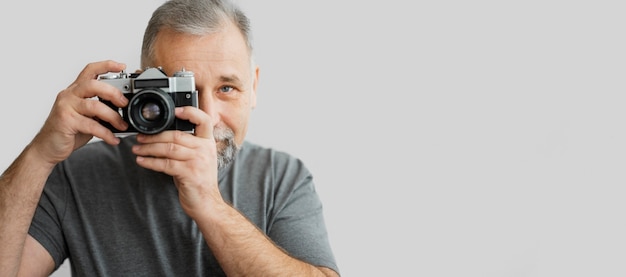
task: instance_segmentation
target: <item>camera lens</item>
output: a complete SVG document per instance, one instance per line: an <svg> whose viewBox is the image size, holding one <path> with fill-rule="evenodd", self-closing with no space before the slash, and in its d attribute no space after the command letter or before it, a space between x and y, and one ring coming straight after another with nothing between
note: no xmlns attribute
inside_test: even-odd
<svg viewBox="0 0 626 277"><path fill-rule="evenodd" d="M133 96L128 106L128 112L130 124L139 132L147 134L155 134L167 129L173 123L175 118L174 111L175 105L171 96L168 94L160 90L146 89Z"/></svg>
<svg viewBox="0 0 626 277"><path fill-rule="evenodd" d="M158 104L151 102L147 103L145 103L141 110L141 114L143 118L149 121L153 121L158 120L161 114L161 108Z"/></svg>

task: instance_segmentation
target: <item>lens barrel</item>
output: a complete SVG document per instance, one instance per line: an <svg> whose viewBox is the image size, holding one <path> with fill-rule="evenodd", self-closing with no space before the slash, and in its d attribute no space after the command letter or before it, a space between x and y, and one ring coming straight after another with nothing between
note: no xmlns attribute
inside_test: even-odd
<svg viewBox="0 0 626 277"><path fill-rule="evenodd" d="M128 107L128 115L130 124L140 133L149 134L155 134L163 131L169 128L175 120L175 116L174 112L175 104L171 96L163 91L151 89L146 89L134 95L130 101Z"/></svg>

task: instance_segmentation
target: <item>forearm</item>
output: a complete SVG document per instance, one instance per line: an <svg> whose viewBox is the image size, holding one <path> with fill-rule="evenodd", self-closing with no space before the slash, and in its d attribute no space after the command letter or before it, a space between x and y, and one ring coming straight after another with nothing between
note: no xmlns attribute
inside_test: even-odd
<svg viewBox="0 0 626 277"><path fill-rule="evenodd" d="M253 224L235 209L224 203L209 213L205 213L206 216L196 220L206 241L225 272L229 276L326 276L317 268L290 256L278 247Z"/></svg>
<svg viewBox="0 0 626 277"><path fill-rule="evenodd" d="M45 183L53 167L38 160L31 147L27 147L22 153L4 173L0 177L0 246L0 272L7 273L7 277L15 275L18 269L24 245L31 222Z"/></svg>

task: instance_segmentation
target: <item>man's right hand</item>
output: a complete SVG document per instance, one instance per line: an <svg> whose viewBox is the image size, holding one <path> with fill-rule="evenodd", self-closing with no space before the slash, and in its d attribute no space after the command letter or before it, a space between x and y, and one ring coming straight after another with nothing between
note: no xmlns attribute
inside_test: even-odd
<svg viewBox="0 0 626 277"><path fill-rule="evenodd" d="M125 69L125 65L112 61L103 61L87 65L71 85L59 93L48 117L40 131L22 153L0 177L0 275L7 276L31 276L48 276L54 268L54 261L46 249L27 233L47 179L54 166L68 157L76 149L86 144L95 136L110 144L119 144L119 139L107 128L100 123L99 119L108 122L118 129L126 131L127 125L117 111L114 110L94 97L105 99L120 107L126 106L128 101L118 89L111 85L97 80L97 75L112 72L118 72Z"/></svg>
<svg viewBox="0 0 626 277"><path fill-rule="evenodd" d="M88 64L82 71L74 82L67 88L59 93L48 117L43 126L30 145L46 163L54 165L64 160L75 150L83 146L95 136L110 144L115 145L119 143L119 139L110 130L99 123L98 119L111 123L116 128L120 130L126 130L128 126L117 112L93 97L98 97L110 101L118 107L125 107L128 103L127 98L115 87L97 80L97 75L112 72L118 72L125 69L126 65L109 60Z"/></svg>

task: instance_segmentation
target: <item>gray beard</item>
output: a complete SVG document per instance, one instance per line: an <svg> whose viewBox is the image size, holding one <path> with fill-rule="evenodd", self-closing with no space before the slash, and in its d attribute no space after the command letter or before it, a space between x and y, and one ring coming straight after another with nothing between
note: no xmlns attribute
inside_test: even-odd
<svg viewBox="0 0 626 277"><path fill-rule="evenodd" d="M221 170L229 166L234 160L240 148L234 141L234 132L230 128L226 127L216 127L214 130L214 137L218 146L218 155L217 159L218 165L218 170Z"/></svg>

